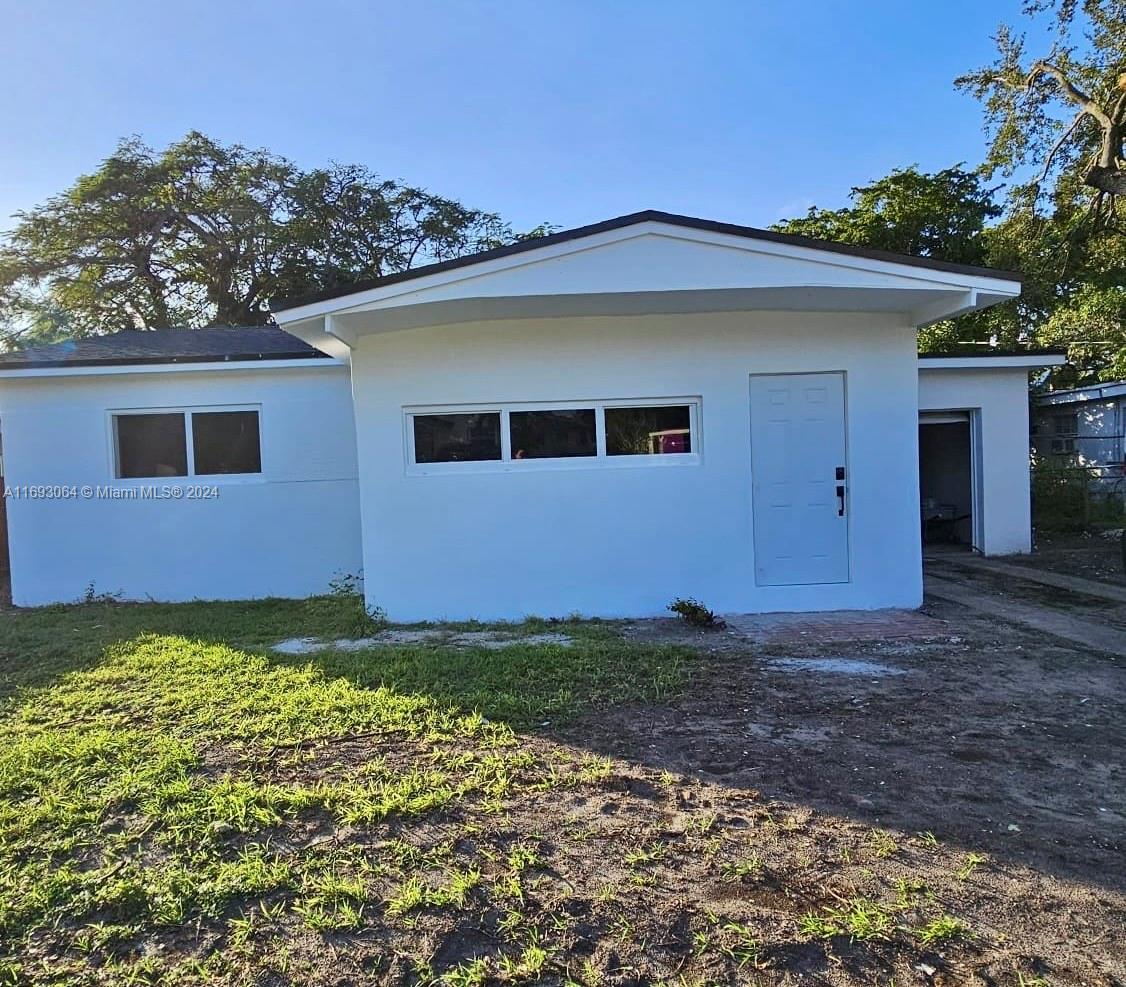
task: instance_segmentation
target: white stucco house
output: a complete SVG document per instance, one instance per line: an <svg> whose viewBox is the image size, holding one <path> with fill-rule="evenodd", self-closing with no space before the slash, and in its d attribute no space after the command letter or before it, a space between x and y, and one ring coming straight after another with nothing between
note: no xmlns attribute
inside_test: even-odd
<svg viewBox="0 0 1126 987"><path fill-rule="evenodd" d="M1063 360L1050 354L921 359L916 352L916 327L1013 298L1021 291L1017 275L861 249L657 212L645 212L273 306L279 328L138 331L6 355L0 361L0 405L13 601L22 606L77 599L88 585L135 599L242 598L320 593L336 573L363 573L366 597L396 620L658 614L674 596L691 595L726 613L918 606L922 598L920 520L938 511L986 554L1029 550L1028 370Z"/></svg>

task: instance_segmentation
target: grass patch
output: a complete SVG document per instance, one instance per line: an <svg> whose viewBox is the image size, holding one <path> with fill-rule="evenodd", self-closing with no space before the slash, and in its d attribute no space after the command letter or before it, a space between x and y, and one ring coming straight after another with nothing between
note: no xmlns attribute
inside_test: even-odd
<svg viewBox="0 0 1126 987"><path fill-rule="evenodd" d="M893 917L889 910L877 902L858 897L847 901L838 907L828 907L817 913L807 913L800 922L801 931L810 938L829 939L838 936L846 936L855 941L865 941L889 937L894 927Z"/></svg>
<svg viewBox="0 0 1126 987"><path fill-rule="evenodd" d="M93 957L109 979L120 964L137 983L234 977L225 964L284 919L325 935L364 929L376 920L394 923L421 911L466 909L491 860L455 838L430 846L411 843L395 830L414 821L444 821L472 812L501 813L514 794L597 783L610 774L610 762L588 756L544 761L521 744L505 717L523 723L568 716L583 706L670 694L685 677L685 651L624 644L607 625L567 625L575 644L569 649L519 645L493 652L422 646L284 660L268 652L268 645L291 636L345 637L371 624L353 597L342 593L314 600L176 605L117 605L104 602L7 613L0 624L0 915L0 968L8 979L24 977L27 954L55 965L52 982L68 982ZM160 955L136 957L136 943L168 929L206 927L225 937L226 951L183 968ZM498 866L523 895L519 874L541 864L532 842L515 843ZM542 964L534 947L525 951L509 972L531 976ZM317 833L362 833L351 850L332 837L322 848ZM351 758L341 752L357 742L364 750Z"/></svg>

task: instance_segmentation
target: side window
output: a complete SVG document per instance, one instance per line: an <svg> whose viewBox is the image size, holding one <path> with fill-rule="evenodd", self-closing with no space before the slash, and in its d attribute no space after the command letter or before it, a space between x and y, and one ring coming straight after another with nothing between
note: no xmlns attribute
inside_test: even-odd
<svg viewBox="0 0 1126 987"><path fill-rule="evenodd" d="M423 414L413 416L413 431L415 463L424 464L466 461L501 460L500 412L477 413Z"/></svg>
<svg viewBox="0 0 1126 987"><path fill-rule="evenodd" d="M171 411L112 412L112 436L114 476L119 479L166 478L194 476L249 475L262 473L259 411L255 409L187 409Z"/></svg>
<svg viewBox="0 0 1126 987"><path fill-rule="evenodd" d="M605 412L607 454L611 456L632 455L661 455L689 453L693 451L691 428L691 412L688 404L650 407L606 407Z"/></svg>
<svg viewBox="0 0 1126 987"><path fill-rule="evenodd" d="M194 467L195 475L250 474L261 472L259 416L257 411L220 411L216 412L192 412Z"/></svg>
<svg viewBox="0 0 1126 987"><path fill-rule="evenodd" d="M700 398L652 397L648 399L561 402L556 404L526 402L474 407L404 407L407 471L418 474L443 473L458 469L458 463L501 464L505 472L539 467L566 468L700 465ZM480 469L491 472L495 467L486 465Z"/></svg>
<svg viewBox="0 0 1126 987"><path fill-rule="evenodd" d="M594 409L565 409L559 410L514 411L510 413L510 431L512 456L514 460L592 456L597 455L597 445Z"/></svg>
<svg viewBox="0 0 1126 987"><path fill-rule="evenodd" d="M139 478L182 477L188 475L187 449L184 413L169 413L118 414L114 416L116 472L117 478Z"/></svg>

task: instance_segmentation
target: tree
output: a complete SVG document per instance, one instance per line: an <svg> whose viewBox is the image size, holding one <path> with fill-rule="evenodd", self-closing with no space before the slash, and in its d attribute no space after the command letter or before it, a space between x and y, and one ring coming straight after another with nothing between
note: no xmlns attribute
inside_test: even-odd
<svg viewBox="0 0 1126 987"><path fill-rule="evenodd" d="M1096 225L1117 225L1120 200L1126 197L1126 0L1027 0L1026 15L1052 14L1053 45L1043 56L1031 57L1026 50L1026 38L1003 25L996 36L997 58L993 63L959 78L954 83L984 103L990 145L985 170L1011 176L1028 167L1038 171L1019 191L1034 204L1042 197L1045 184L1054 177L1064 179L1062 192L1074 199L1076 181L1091 192L1090 201Z"/></svg>
<svg viewBox="0 0 1126 987"><path fill-rule="evenodd" d="M996 34L997 58L992 64L959 78L955 84L983 102L989 147L982 171L987 178L998 173L1015 181L1008 193L1006 217L991 234L995 253L1004 252L1028 277L1022 302L1025 334L1042 344L1067 347L1071 369L1055 376L1063 384L1126 376L1126 32L1126 0L1028 0L1024 12L1031 17L1049 16L1051 40L1045 53L1030 56L1025 37L1003 25Z"/></svg>
<svg viewBox="0 0 1126 987"><path fill-rule="evenodd" d="M998 266L994 253L999 253L988 224L1003 212L995 200L995 190L984 187L980 175L957 166L926 174L913 166L898 170L866 186L851 189L850 206L835 210L811 208L804 217L784 221L774 226L778 231L965 264ZM1020 337L1020 316L1015 306L1010 305L926 328L919 334L922 351L950 350L965 342L996 339L1012 346Z"/></svg>
<svg viewBox="0 0 1126 987"><path fill-rule="evenodd" d="M203 325L252 325L268 323L270 298L319 290L510 242L515 234L498 217L414 187L378 178L365 168L346 164L304 172L283 157L237 145L222 145L195 131L159 153L136 138L124 140L98 170L38 207L17 215L18 224L0 243L0 317L7 343L136 328Z"/></svg>
<svg viewBox="0 0 1126 987"><path fill-rule="evenodd" d="M850 195L851 206L833 211L811 207L806 216L777 223L774 228L779 231L966 264L985 264L987 250L984 233L987 221L1001 214L1001 208L993 202L993 191L983 187L979 175L956 166L933 174L921 173L913 166L898 170L866 186L852 188Z"/></svg>

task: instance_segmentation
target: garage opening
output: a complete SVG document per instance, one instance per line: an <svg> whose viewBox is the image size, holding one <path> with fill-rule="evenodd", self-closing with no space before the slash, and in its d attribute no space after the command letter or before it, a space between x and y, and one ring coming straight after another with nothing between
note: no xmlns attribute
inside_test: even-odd
<svg viewBox="0 0 1126 987"><path fill-rule="evenodd" d="M919 426L921 522L923 546L968 549L975 545L976 471L974 464L973 417L970 412L921 413Z"/></svg>

